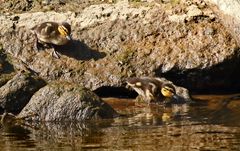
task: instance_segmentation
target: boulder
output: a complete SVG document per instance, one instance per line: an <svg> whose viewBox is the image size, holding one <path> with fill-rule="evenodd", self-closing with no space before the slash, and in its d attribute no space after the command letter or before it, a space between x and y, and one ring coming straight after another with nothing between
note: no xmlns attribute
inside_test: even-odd
<svg viewBox="0 0 240 151"><path fill-rule="evenodd" d="M18 118L33 121L50 121L54 122L61 121L83 121L92 119L96 119L113 118L119 115L113 110L111 106L102 101L98 96L89 90L77 84L70 83L66 82L57 82L53 82L47 85L34 94L29 102L20 113L17 117Z"/></svg>
<svg viewBox="0 0 240 151"><path fill-rule="evenodd" d="M240 5L239 0L233 0L229 1L221 0L205 0L215 5L216 7L213 9L216 14L218 14L219 17L222 22L229 30L238 42L239 45L240 43L240 30L239 32L240 24L240 17L239 13Z"/></svg>
<svg viewBox="0 0 240 151"><path fill-rule="evenodd" d="M0 108L3 110L7 112L15 113L15 114L20 112L25 106L28 102L34 93L40 88L45 85L45 82L42 80L38 78L34 77L29 74L25 73L18 73L10 80L4 85L1 87L0 88Z"/></svg>
<svg viewBox="0 0 240 151"><path fill-rule="evenodd" d="M3 85L9 80L16 74L14 71L13 65L9 62L6 54L4 54L4 51L0 42L0 88Z"/></svg>
<svg viewBox="0 0 240 151"><path fill-rule="evenodd" d="M82 84L91 90L95 90L102 87L124 87L126 78L131 77L141 77L145 76L164 77L179 85L186 87L189 89L203 90L207 91L221 89L240 88L240 83L238 79L240 75L238 68L240 64L239 58L240 54L239 47L236 41L227 28L226 29L209 5L200 1L182 1L177 1L178 5L170 3L172 1L161 3L149 2L136 4L126 1L120 1L116 3L108 3L92 5L85 5L84 8L76 5L77 1L72 1L70 6L76 8L71 11L67 11L68 2L61 7L61 5L54 6L54 11L48 11L42 12L41 8L37 9L35 2L28 6L33 6L27 11L21 10L19 14L10 14L5 12L0 15L0 40L6 53L11 56L15 66L21 69L23 64L36 73L46 81L59 80ZM52 58L50 54L51 48L44 51L38 52L33 49L35 41L34 35L29 31L31 27L45 21L66 21L72 24L72 32L74 40L66 46L55 48L62 54L60 59ZM63 7L65 11L56 11ZM19 7L13 5L14 9Z"/></svg>

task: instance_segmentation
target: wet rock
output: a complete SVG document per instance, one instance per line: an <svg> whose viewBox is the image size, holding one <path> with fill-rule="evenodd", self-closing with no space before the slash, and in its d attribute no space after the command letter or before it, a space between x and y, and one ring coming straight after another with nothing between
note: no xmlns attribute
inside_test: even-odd
<svg viewBox="0 0 240 151"><path fill-rule="evenodd" d="M16 120L16 116L10 113L3 113L5 114L1 115L1 119L0 123L4 125L9 125L13 124Z"/></svg>
<svg viewBox="0 0 240 151"><path fill-rule="evenodd" d="M17 73L11 80L10 80L4 85L0 88L0 107L7 112L15 113L19 113L22 109L28 102L33 94L40 88L45 84L42 80L35 78L28 74Z"/></svg>
<svg viewBox="0 0 240 151"><path fill-rule="evenodd" d="M42 121L78 121L94 119L111 118L116 117L117 113L107 104L100 99L97 95L83 87L77 84L73 84L65 82L54 82L42 88L34 94L29 102L20 113L17 118L24 118L25 120Z"/></svg>

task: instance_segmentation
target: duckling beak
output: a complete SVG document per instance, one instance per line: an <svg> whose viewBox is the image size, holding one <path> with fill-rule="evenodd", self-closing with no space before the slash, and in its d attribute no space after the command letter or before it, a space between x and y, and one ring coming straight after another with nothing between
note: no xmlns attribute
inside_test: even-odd
<svg viewBox="0 0 240 151"><path fill-rule="evenodd" d="M175 94L171 97L177 100L179 99L179 96L176 94Z"/></svg>
<svg viewBox="0 0 240 151"><path fill-rule="evenodd" d="M187 102L184 100L185 99L180 96L176 94L175 95L174 94L172 98L175 99L173 101L175 102L173 103L182 104Z"/></svg>
<svg viewBox="0 0 240 151"><path fill-rule="evenodd" d="M68 40L72 40L72 36L71 35L67 35L66 37Z"/></svg>

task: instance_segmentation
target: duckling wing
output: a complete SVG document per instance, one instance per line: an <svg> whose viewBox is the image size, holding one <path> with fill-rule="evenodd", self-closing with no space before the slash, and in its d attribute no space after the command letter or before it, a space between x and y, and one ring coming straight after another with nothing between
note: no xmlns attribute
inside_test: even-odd
<svg viewBox="0 0 240 151"><path fill-rule="evenodd" d="M56 36L58 32L57 33L58 29L58 24L53 22L45 22L41 24L34 27L33 28L33 29L38 36L39 37L45 38L49 38L53 36Z"/></svg>
<svg viewBox="0 0 240 151"><path fill-rule="evenodd" d="M55 36L57 34L57 30L58 26L54 24L50 23L46 23L46 25L45 23L43 27L42 25L41 31L41 35L47 37Z"/></svg>

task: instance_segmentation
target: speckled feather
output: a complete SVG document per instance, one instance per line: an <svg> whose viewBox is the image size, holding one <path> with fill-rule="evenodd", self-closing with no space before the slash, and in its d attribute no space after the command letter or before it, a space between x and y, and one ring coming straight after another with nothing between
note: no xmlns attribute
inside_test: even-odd
<svg viewBox="0 0 240 151"><path fill-rule="evenodd" d="M162 82L154 78L148 78L146 77L142 78L138 78L134 77L136 78L129 78L127 81L128 85L131 86L139 95L150 97L148 96L147 96L150 92L152 96L157 97L164 97L160 94L162 93L159 93L161 88L163 84Z"/></svg>
<svg viewBox="0 0 240 151"><path fill-rule="evenodd" d="M67 37L62 36L58 30L58 28L59 24L55 22L44 22L44 23L37 25L31 29L35 32L35 33L39 41L40 42L49 43L57 45L63 45L67 43L69 41L65 38Z"/></svg>

